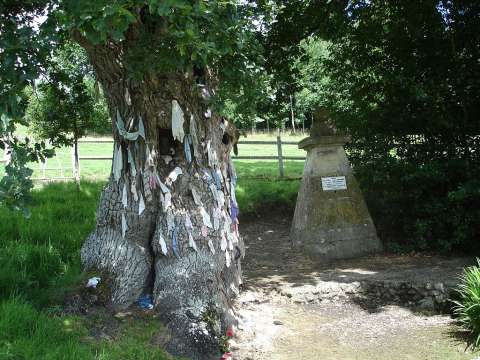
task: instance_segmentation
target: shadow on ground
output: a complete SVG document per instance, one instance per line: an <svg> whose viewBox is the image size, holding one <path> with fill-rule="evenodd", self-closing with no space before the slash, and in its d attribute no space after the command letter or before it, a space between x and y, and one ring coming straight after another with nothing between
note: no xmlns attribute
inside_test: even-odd
<svg viewBox="0 0 480 360"><path fill-rule="evenodd" d="M472 263L474 259L463 257L448 258L437 256L403 256L382 254L355 259L324 263L313 260L296 249L292 248L289 237L290 217L284 214L266 212L262 217L242 219L241 229L246 245L246 257L244 263L245 287L285 296L293 302L306 304L347 299L370 312L377 312L389 305L396 305L422 312L444 312L449 310L450 306L449 298L458 281L458 277L464 266Z"/></svg>

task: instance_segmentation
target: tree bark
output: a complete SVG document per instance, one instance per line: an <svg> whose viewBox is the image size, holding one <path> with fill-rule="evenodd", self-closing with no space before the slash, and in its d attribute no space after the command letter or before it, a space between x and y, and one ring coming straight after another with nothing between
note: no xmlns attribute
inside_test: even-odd
<svg viewBox="0 0 480 360"><path fill-rule="evenodd" d="M293 105L293 98L291 94L290 97L290 101L291 115L292 133L294 134L296 133L295 124L294 112Z"/></svg>
<svg viewBox="0 0 480 360"><path fill-rule="evenodd" d="M135 303L141 295L152 294L155 308L166 323L172 334L165 346L173 355L182 355L194 359L218 358L219 345L227 327L236 323L230 300L237 294L241 280L241 259L244 253L243 243L238 233L237 206L234 192L236 177L230 155L235 135L232 126L211 111L206 101L213 86L196 84L192 72L145 76L142 80L129 78L122 56L123 50L115 45L93 46L80 42L86 49L105 94L113 123L114 157L111 176L102 194L98 208L96 228L87 239L81 251L82 261L86 268L104 274L110 283L112 304L118 308L125 308ZM179 127L171 120L183 111L184 125ZM132 139L139 130L138 138ZM141 130L143 123L145 139Z"/></svg>

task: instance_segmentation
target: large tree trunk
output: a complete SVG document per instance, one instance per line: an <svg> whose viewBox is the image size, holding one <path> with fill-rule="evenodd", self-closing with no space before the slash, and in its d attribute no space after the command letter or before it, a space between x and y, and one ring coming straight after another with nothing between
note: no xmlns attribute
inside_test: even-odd
<svg viewBox="0 0 480 360"><path fill-rule="evenodd" d="M130 79L121 60L121 50L113 46L91 46L83 44L86 49L106 96L113 123L113 132L115 141L112 174L102 194L98 208L96 228L85 242L81 254L83 264L106 275L110 281L112 304L119 308L127 307L135 303L141 295L152 294L155 307L167 324L173 335L166 345L168 351L198 359L208 359L218 354L220 338L235 321L230 300L237 294L241 279L240 261L244 251L243 244L238 234L237 207L234 193L236 178L230 155L234 133L231 125L209 110L205 101L211 88L197 85L192 72L151 76L138 80ZM184 124L172 130L172 116L184 120ZM146 135L143 139L142 124Z"/></svg>

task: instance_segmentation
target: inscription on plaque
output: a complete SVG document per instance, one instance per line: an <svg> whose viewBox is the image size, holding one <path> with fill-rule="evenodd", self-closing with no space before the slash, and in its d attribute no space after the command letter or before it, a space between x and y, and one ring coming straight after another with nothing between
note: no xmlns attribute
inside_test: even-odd
<svg viewBox="0 0 480 360"><path fill-rule="evenodd" d="M321 178L323 191L347 190L346 180L346 176L338 176L336 177L323 177Z"/></svg>

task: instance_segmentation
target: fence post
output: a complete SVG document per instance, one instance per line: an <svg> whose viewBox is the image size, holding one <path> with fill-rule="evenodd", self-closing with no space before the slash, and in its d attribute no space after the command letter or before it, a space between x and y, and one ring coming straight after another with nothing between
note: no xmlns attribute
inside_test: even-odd
<svg viewBox="0 0 480 360"><path fill-rule="evenodd" d="M282 150L282 145L281 138L278 134L277 139L277 149L278 153L279 169L280 178L283 178L284 176L284 168Z"/></svg>
<svg viewBox="0 0 480 360"><path fill-rule="evenodd" d="M46 172L47 162L47 158L45 158L41 163L42 173L42 177L45 178L46 178Z"/></svg>
<svg viewBox="0 0 480 360"><path fill-rule="evenodd" d="M73 176L75 180L77 187L77 189L79 189L80 183L80 171L79 158L78 139L75 139L74 142L72 150L72 164Z"/></svg>

